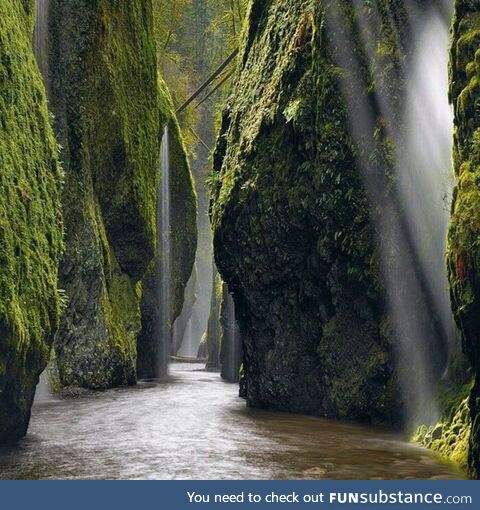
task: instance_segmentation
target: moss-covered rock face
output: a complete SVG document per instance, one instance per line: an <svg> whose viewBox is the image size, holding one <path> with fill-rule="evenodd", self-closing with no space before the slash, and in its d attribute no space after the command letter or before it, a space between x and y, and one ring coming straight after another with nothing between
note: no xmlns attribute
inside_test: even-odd
<svg viewBox="0 0 480 510"><path fill-rule="evenodd" d="M26 433L36 384L49 358L54 334L58 326L61 302L57 289L57 274L63 234L60 201L62 177L57 158L58 148L50 125L45 93L33 53L32 42L34 1L3 0L0 6L0 272L0 442L17 439Z"/></svg>
<svg viewBox="0 0 480 510"><path fill-rule="evenodd" d="M413 441L433 450L456 464L466 471L468 468L468 460L469 442L471 434L471 423L469 405L469 399L465 397L469 393L470 385L466 385L459 388L452 388L445 398L441 399L443 404L444 418L441 422L429 427L424 425L419 428L413 438Z"/></svg>
<svg viewBox="0 0 480 510"><path fill-rule="evenodd" d="M379 112L380 92L397 104L400 96L400 53L397 43L402 16L402 2L377 1L356 12L352 2L327 2L276 0L251 2L235 87L224 118L214 162L212 215L217 265L234 296L244 344L244 385L248 404L311 414L376 422L398 422L399 412L393 381L391 338L380 280L372 223L367 198L358 161L367 161L367 172L381 171L383 178L378 181L379 193L387 193L392 144L385 135L385 124ZM374 140L362 146L350 130L349 105L364 102L374 114L374 125L363 123L364 139ZM369 56L358 46L352 51L359 59L354 65L339 66L338 54L347 40L366 42ZM367 18L376 12L382 21L376 28L355 37L357 14ZM376 70L373 80L366 67L371 61ZM363 81L356 90L355 65ZM332 12L336 7L339 24L332 23Z"/></svg>
<svg viewBox="0 0 480 510"><path fill-rule="evenodd" d="M455 136L454 161L457 184L455 189L449 238L448 257L449 273L454 314L458 325L463 335L464 348L473 366L475 379L470 401L470 409L472 424L472 435L470 441L469 466L472 473L476 477L480 476L480 303L480 120L478 108L480 96L480 2L473 0L457 0L455 18L453 24L453 38L451 56L451 98L455 112Z"/></svg>
<svg viewBox="0 0 480 510"><path fill-rule="evenodd" d="M171 218L171 231L172 303L171 320L172 324L181 313L184 301L184 295L186 287L194 266L197 247L197 199L194 188L193 178L186 154L180 129L174 113L174 106L164 83L161 88L161 94L164 94L168 101L162 111L162 117L164 121L164 125L168 125L170 137L170 166Z"/></svg>
<svg viewBox="0 0 480 510"><path fill-rule="evenodd" d="M229 291L228 286L224 283L222 286L222 297L220 313L221 336L220 353L221 377L225 380L231 382L239 382L240 378L240 371L243 355L242 339L238 323L236 319L236 313L234 300Z"/></svg>
<svg viewBox="0 0 480 510"><path fill-rule="evenodd" d="M150 2L143 0L125 2L73 0L50 0L50 79L51 105L56 117L56 128L63 150L62 157L65 163L66 181L63 203L65 212L67 249L60 271L61 284L68 295L68 304L56 345L56 356L61 384L67 386L102 388L131 383L136 379L137 338L142 326L140 305L143 279L154 262L156 252L157 192L160 177L159 158L163 127L172 116L167 92L158 81ZM172 167L179 168L172 186L180 202L172 202L189 222L195 209L190 175L176 125L174 126ZM188 275L188 255L179 256L174 267L174 278L183 283ZM195 236L190 227L173 233L174 243L195 244ZM175 290L175 298L182 294L181 282Z"/></svg>
<svg viewBox="0 0 480 510"><path fill-rule="evenodd" d="M56 128L63 151L66 181L63 203L65 213L67 250L60 271L61 284L67 293L68 303L56 344L56 355L61 383L66 386L101 388L135 382L136 337L140 329L139 301L133 286L141 279L154 255L156 231L156 192L159 133L158 99L155 54L150 27L150 13L146 2L137 1L126 3L51 0L50 5L50 76L51 104L56 116Z"/></svg>

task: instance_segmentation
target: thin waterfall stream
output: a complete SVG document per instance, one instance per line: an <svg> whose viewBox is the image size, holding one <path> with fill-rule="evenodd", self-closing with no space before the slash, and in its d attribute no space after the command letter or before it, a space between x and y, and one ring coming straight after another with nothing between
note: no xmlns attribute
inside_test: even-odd
<svg viewBox="0 0 480 510"><path fill-rule="evenodd" d="M49 71L48 58L48 34L49 12L49 0L36 0L35 9L35 24L33 40L34 51L40 71L43 77L46 88L47 87Z"/></svg>
<svg viewBox="0 0 480 510"><path fill-rule="evenodd" d="M48 95L49 64L48 61L49 57L48 46L48 29L50 0L36 0L35 7L35 23L33 39L33 47L38 67L42 76L45 87ZM35 394L35 401L48 401L56 398L50 388L48 368L41 375Z"/></svg>
<svg viewBox="0 0 480 510"><path fill-rule="evenodd" d="M160 197L158 209L158 216L159 258L160 262L159 273L159 304L160 308L159 321L159 358L158 363L159 369L158 373L159 377L164 377L168 371L168 364L172 332L171 323L172 313L171 290L171 204L170 181L170 157L169 134L168 126L166 126L163 134L161 146L161 155L160 159L161 167Z"/></svg>

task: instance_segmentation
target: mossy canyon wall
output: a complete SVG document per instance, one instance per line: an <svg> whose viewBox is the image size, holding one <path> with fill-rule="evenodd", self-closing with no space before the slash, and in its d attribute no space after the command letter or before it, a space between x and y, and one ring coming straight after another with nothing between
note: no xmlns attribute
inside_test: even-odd
<svg viewBox="0 0 480 510"><path fill-rule="evenodd" d="M398 108L405 96L404 63L408 56L408 18L403 0L357 1L251 0L232 97L225 110L215 156L211 188L216 267L208 346L211 369L224 364L219 350L226 319L226 288L233 294L243 345L241 392L251 406L401 426L406 397L399 392L399 375L395 365L395 339L384 276L386 258L396 259L395 232L389 238L380 227L395 203L395 147L403 128ZM53 351L60 385L100 389L135 383L138 377L157 376L159 296L158 269L162 258L157 233L161 141L165 126L169 127L172 182L172 322L181 312L185 287L193 267L196 247L196 196L171 97L157 69L150 0L49 0L48 98L33 54L34 0L3 0L0 6L0 214L0 442L19 439L26 432L36 384ZM450 98L455 110L454 164L456 179L447 257L454 314L475 381L468 400L453 394L449 422L426 431L429 445L463 464L468 449L468 468L472 476L480 477L480 363L479 194L480 0L457 0L452 33ZM444 358L433 343L425 348L432 357ZM400 282L397 294L416 303Z"/></svg>
<svg viewBox="0 0 480 510"><path fill-rule="evenodd" d="M172 285L170 325L172 326L181 313L188 281L194 267L197 244L197 234L196 223L197 205L192 178L178 123L175 117L172 100L164 82L159 79L161 126L169 126L169 149L171 173L170 180L170 190L172 203L171 214L171 277ZM156 319L161 315L160 304L161 283L158 277L161 268L162 256L161 250L157 250L157 256L150 264L142 285L141 311L142 315L142 326L137 344L138 350L137 369L139 378L152 378L164 376L159 369L158 362L162 347L159 340L161 334L159 330L160 322Z"/></svg>
<svg viewBox="0 0 480 510"><path fill-rule="evenodd" d="M161 177L160 146L165 125L170 128L172 209L172 267L173 318L180 313L184 289L193 267L196 247L196 200L192 178L170 96L157 70L150 0L120 1L49 0L48 9L48 82L44 88L33 53L34 1L2 3L0 27L1 47L1 117L0 154L2 171L0 177L3 200L0 213L0 441L25 435L37 380L50 358L55 335L54 357L60 386L99 389L136 383L138 357L148 356L150 344L157 343L155 325L159 313L157 293L148 293L157 277L157 262L161 257L157 240L158 189ZM48 112L45 87L48 91L51 117ZM145 343L144 331L152 333ZM56 291L63 288L64 298Z"/></svg>
<svg viewBox="0 0 480 510"><path fill-rule="evenodd" d="M62 301L57 288L57 275L62 246L63 229L60 202L62 186L62 174L58 161L58 148L50 123L45 91L35 60L32 47L34 20L34 1L5 0L0 5L0 193L2 198L0 206L0 442L17 439L26 433L36 384L48 361L55 333L58 327Z"/></svg>
<svg viewBox="0 0 480 510"><path fill-rule="evenodd" d="M102 388L135 382L136 338L140 328L139 299L134 286L139 283L155 253L156 197L157 168L160 124L158 112L154 44L148 33L148 13L145 2L133 2L132 7L110 2L54 1L50 1L50 62L49 71L52 109L55 115L58 138L63 149L62 157L66 178L63 200L66 231L66 252L61 265L60 282L69 297L56 344L56 357L61 385Z"/></svg>
<svg viewBox="0 0 480 510"><path fill-rule="evenodd" d="M355 2L323 2L272 0L251 2L232 99L225 111L222 129L215 156L212 215L217 267L233 293L244 343L243 392L250 405L325 416L376 422L398 423L400 419L392 359L392 343L377 252L373 245L376 234L368 206L368 191L364 187L359 161L368 154L367 172L377 172L380 177L378 187L388 195L388 173L392 166L391 144L380 116L362 126L370 143L353 135L348 114L354 98L371 106L380 101L381 94L391 99L401 96L401 49L396 35L402 36L402 3L376 2L381 20L367 37L368 45L374 48L372 64L378 72L373 79L369 74L367 54L360 57L360 63L346 60L341 67L337 59L343 45L354 39ZM325 29L328 23L335 25L328 35ZM370 17L369 7L362 14ZM358 82L358 89L347 85Z"/></svg>
<svg viewBox="0 0 480 510"><path fill-rule="evenodd" d="M408 397L398 391L401 376L394 363L396 340L391 302L386 287L386 273L401 256L398 240L405 227L405 215L398 200L395 160L396 147L403 139L401 105L405 101L406 77L410 55L411 12L423 14L440 6L432 2L380 0L371 3L323 1L253 0L250 5L233 92L226 108L215 155L212 188L212 214L216 261L219 271L233 293L244 344L241 390L249 405L333 417L401 425ZM456 0L452 34L450 98L455 110L455 170L458 180L454 195L448 252L448 264L454 312L474 374L480 374L479 333L480 302L477 259L479 201L478 196L478 102L480 34L480 1ZM425 341L423 356L430 358L434 399L443 385L445 424L423 431L423 442L465 467L467 449L471 476L480 475L480 394L476 380L468 405L464 397L470 375L461 360L455 359L455 369L445 371L449 356L438 318L430 313L428 296L410 295L404 281L421 275L413 259L410 275L394 270L397 297L423 307ZM406 377L422 379L422 374L407 368ZM449 17L449 5L442 3L442 16ZM386 236L390 224L400 225ZM447 371L451 380L439 382Z"/></svg>
<svg viewBox="0 0 480 510"><path fill-rule="evenodd" d="M464 349L473 367L474 383L469 401L471 424L472 428L469 447L468 465L473 476L480 477L480 292L480 253L479 249L480 221L480 121L478 108L480 93L480 2L473 0L457 0L455 6L455 16L453 22L451 60L450 97L455 113L455 132L454 165L457 182L454 197L449 238L448 261L452 300L455 317L463 338Z"/></svg>
<svg viewBox="0 0 480 510"><path fill-rule="evenodd" d="M67 250L61 266L60 279L69 299L56 344L56 360L61 385L103 388L136 382L137 342L142 327L150 333L150 342L158 343L155 334L158 295L150 296L149 290L156 278L156 260L161 256L157 242L157 203L160 174L160 145L165 124L171 124L172 164L172 205L179 213L175 216L173 252L181 268L174 268L174 292L177 299L181 296L192 267L196 244L195 222L196 208L190 172L167 91L157 73L155 42L153 36L151 3L147 1L117 2L55 1L50 2L50 79L52 102L59 139L62 146L66 180L64 199ZM155 303L140 307L141 300ZM140 342L142 356L145 340Z"/></svg>

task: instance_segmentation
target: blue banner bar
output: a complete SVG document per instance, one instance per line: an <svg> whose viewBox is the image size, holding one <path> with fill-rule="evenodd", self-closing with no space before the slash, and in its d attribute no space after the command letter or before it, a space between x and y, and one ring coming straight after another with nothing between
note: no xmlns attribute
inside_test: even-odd
<svg viewBox="0 0 480 510"><path fill-rule="evenodd" d="M305 481L155 481L151 482L75 481L49 481L43 482L6 481L0 482L1 502L0 509L15 510L47 509L52 510L79 510L100 509L131 510L139 508L175 510L254 509L313 509L318 508L334 510L343 509L427 509L444 508L476 510L480 509L480 482L466 481Z"/></svg>

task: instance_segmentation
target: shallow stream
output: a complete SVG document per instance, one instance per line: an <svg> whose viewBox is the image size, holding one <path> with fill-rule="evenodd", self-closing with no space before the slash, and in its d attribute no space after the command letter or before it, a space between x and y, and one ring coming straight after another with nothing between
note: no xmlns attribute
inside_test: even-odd
<svg viewBox="0 0 480 510"><path fill-rule="evenodd" d="M17 447L0 450L0 479L15 479L285 479L459 479L463 475L430 452L407 443L395 434L379 429L307 417L246 409L244 401L237 397L239 386L222 382L218 374L205 372L201 365L173 364L169 381L158 383L142 383L134 387L87 394L74 399L42 401L34 404L29 434Z"/></svg>

